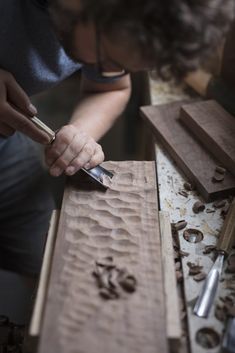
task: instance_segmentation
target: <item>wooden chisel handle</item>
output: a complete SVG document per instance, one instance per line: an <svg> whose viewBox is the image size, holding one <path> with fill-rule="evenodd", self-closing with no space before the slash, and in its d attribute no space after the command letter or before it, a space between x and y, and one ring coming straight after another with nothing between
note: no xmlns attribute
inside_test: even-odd
<svg viewBox="0 0 235 353"><path fill-rule="evenodd" d="M231 204L227 215L221 230L219 239L217 245L217 250L221 250L227 252L228 254L234 244L235 240L235 198L234 198Z"/></svg>

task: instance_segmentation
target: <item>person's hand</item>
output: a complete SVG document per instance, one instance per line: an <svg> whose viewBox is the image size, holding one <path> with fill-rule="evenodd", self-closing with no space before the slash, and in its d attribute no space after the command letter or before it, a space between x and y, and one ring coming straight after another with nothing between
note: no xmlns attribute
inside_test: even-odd
<svg viewBox="0 0 235 353"><path fill-rule="evenodd" d="M12 135L16 130L21 132L25 134L34 140L40 143L46 144L50 141L49 137L45 133L40 130L30 121L30 117L34 116L37 112L36 108L32 105L29 98L22 88L21 88L12 75L8 72L0 69L0 135L7 137Z"/></svg>
<svg viewBox="0 0 235 353"><path fill-rule="evenodd" d="M104 154L100 145L91 137L72 124L63 126L57 133L55 141L49 146L47 146L45 151L46 163L49 167L50 174L53 176L59 176L64 172L68 175L72 175L76 173L80 168L85 167L86 169L90 169L103 162L104 158Z"/></svg>

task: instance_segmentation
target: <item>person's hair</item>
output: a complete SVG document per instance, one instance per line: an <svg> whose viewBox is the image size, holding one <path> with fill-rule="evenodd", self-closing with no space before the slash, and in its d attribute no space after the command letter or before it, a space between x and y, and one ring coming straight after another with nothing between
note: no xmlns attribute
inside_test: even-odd
<svg viewBox="0 0 235 353"><path fill-rule="evenodd" d="M234 0L78 0L79 10L76 10L76 0L71 1L74 9L66 12L62 8L63 16L56 21L61 21L60 25L65 28L73 23L78 19L82 21L93 21L98 25L100 30L110 36L112 35L116 37L119 44L118 38L131 38L132 42L136 44L145 59L153 63L156 70L162 77L167 73L176 77L180 77L197 68L220 43L230 24L234 14ZM53 14L53 7L59 9L58 0L50 0ZM59 0L62 4L67 2Z"/></svg>

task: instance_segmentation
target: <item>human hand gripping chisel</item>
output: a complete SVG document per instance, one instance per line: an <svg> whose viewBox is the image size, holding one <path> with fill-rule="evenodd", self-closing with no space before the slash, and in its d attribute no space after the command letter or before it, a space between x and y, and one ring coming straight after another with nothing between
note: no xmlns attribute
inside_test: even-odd
<svg viewBox="0 0 235 353"><path fill-rule="evenodd" d="M103 182L107 180L109 180L113 177L112 173L106 169L98 165L98 166L95 167L90 169L80 168L93 179L100 184L105 188L108 188L108 183ZM56 133L38 118L34 116L29 119L39 128L39 129L43 131L49 136L50 140L49 144L52 144L56 137Z"/></svg>
<svg viewBox="0 0 235 353"><path fill-rule="evenodd" d="M218 286L219 280L223 267L224 257L228 254L232 247L234 243L235 239L235 198L230 206L229 211L226 218L221 230L220 236L218 241L217 246L218 255L215 262L207 276L203 286L200 294L198 298L193 311L196 316L207 318L210 312L212 306L214 302L215 297Z"/></svg>

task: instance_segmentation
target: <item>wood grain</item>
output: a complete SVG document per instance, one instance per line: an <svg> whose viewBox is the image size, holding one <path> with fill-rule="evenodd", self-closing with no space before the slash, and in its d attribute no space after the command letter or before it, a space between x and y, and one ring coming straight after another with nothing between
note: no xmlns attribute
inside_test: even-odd
<svg viewBox="0 0 235 353"><path fill-rule="evenodd" d="M225 167L235 176L235 118L227 112L214 100L208 100L210 101L197 102L181 106L180 118L183 122L190 130L215 157Z"/></svg>
<svg viewBox="0 0 235 353"><path fill-rule="evenodd" d="M229 211L226 217L220 233L217 245L217 249L222 250L229 254L232 248L235 243L235 198L234 198L230 206Z"/></svg>
<svg viewBox="0 0 235 353"><path fill-rule="evenodd" d="M104 163L105 167L114 173L110 189L106 191L92 190L91 183L86 176L74 178L72 185L67 186L64 196L52 270L45 314L39 349L40 353L51 352L62 353L95 353L99 352L120 353L146 353L167 352L167 346L162 273L158 216L156 180L156 174L153 162L112 162ZM117 267L126 267L136 278L138 283L136 292L116 300L105 301L99 296L97 287L92 274L96 260L111 255Z"/></svg>
<svg viewBox="0 0 235 353"><path fill-rule="evenodd" d="M182 333L180 316L179 299L177 288L175 269L174 254L172 238L171 225L170 220L169 213L164 211L160 211L159 213L160 229L162 245L162 251L164 274L164 289L166 304L166 320L167 336L169 340L172 347L179 347Z"/></svg>
<svg viewBox="0 0 235 353"><path fill-rule="evenodd" d="M168 152L191 181L197 188L206 201L211 201L221 197L225 197L235 192L235 178L228 172L222 182L218 183L213 183L212 178L215 168L220 162L213 158L187 129L181 123L179 119L179 114L181 106L187 102L185 100L173 103L155 106L147 106L141 108L141 114L150 126L152 131L159 142L161 142Z"/></svg>

